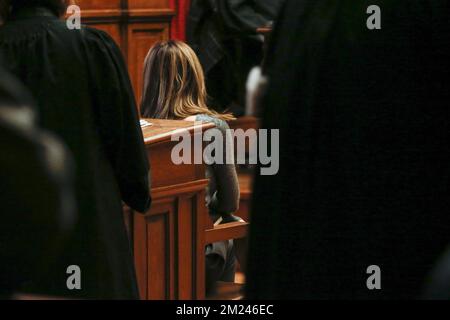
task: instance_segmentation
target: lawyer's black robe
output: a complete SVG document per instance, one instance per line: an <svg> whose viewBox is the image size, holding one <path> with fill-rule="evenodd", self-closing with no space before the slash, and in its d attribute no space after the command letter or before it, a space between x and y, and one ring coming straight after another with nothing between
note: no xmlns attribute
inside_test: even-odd
<svg viewBox="0 0 450 320"><path fill-rule="evenodd" d="M206 76L206 83L208 94L210 98L209 105L220 111L229 109L237 116L242 116L245 108L245 84L250 70L255 66L260 64L263 59L263 42L260 36L256 36L257 29L265 26L274 19L283 0L192 0L187 21L187 41L198 55Z"/></svg>
<svg viewBox="0 0 450 320"><path fill-rule="evenodd" d="M37 8L20 12L0 28L0 51L9 70L21 79L37 100L40 126L54 133L66 144L74 156L76 168L76 188L79 217L74 234L61 257L55 257L54 267L49 268L49 275L37 283L29 284L40 293L75 296L86 298L138 298L131 250L125 229L121 199L137 211L144 212L149 206L148 164L134 98L128 74L121 53L110 37L104 32L85 27L80 30L69 30L65 23L45 9ZM82 272L82 291L68 291L66 285L66 268L71 265L79 265Z"/></svg>
<svg viewBox="0 0 450 320"><path fill-rule="evenodd" d="M351 298L419 298L425 276L450 241L450 215L449 178L450 174L449 59L449 6L447 1L397 1L291 0L286 4L274 34L274 44L269 55L270 87L264 101L264 128L281 128L280 171L277 176L257 177L253 212L248 277L248 294L250 298L298 298L302 299ZM368 5L379 5L382 11L382 30L368 30L366 25ZM368 291L366 270L371 264L381 267L381 290Z"/></svg>

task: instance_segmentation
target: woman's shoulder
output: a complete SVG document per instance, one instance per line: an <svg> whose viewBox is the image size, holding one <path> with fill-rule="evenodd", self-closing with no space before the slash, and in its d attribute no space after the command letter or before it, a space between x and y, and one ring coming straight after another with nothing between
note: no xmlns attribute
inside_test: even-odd
<svg viewBox="0 0 450 320"><path fill-rule="evenodd" d="M209 122L213 122L217 129L218 129L222 131L226 131L226 130L230 129L230 128L227 122L219 118L215 117L211 115L203 114L201 114L196 116L196 121Z"/></svg>

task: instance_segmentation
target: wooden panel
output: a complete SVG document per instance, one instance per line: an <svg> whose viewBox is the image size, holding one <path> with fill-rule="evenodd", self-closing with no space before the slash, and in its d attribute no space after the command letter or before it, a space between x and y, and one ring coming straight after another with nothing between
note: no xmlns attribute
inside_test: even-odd
<svg viewBox="0 0 450 320"><path fill-rule="evenodd" d="M147 254L148 260L147 271L147 298L153 300L158 300L173 299L173 295L174 289L173 285L174 255L173 240L174 232L173 217L175 209L175 202L159 205L155 205L146 219L147 247Z"/></svg>
<svg viewBox="0 0 450 320"><path fill-rule="evenodd" d="M176 206L175 199L154 204L151 210L145 216L135 213L134 226L134 248L136 269L141 299L160 300L173 299L174 294L174 243L173 239L174 229L174 214Z"/></svg>
<svg viewBox="0 0 450 320"><path fill-rule="evenodd" d="M121 4L122 0L74 0L73 2L81 8L81 10L97 10L116 9L121 9Z"/></svg>
<svg viewBox="0 0 450 320"><path fill-rule="evenodd" d="M130 75L137 99L138 103L140 102L143 83L143 64L149 50L156 42L169 38L169 23L134 23L128 25L128 64Z"/></svg>
<svg viewBox="0 0 450 320"><path fill-rule="evenodd" d="M152 186L155 188L167 185L175 185L189 182L193 180L197 174L196 167L192 165L174 165L171 159L171 152L176 142L171 143L163 144L157 146L149 151L149 157L151 158L152 182Z"/></svg>
<svg viewBox="0 0 450 320"><path fill-rule="evenodd" d="M171 139L173 132L183 130L193 136L201 134L205 130L215 126L210 123L204 123L201 129L195 131L195 122L181 121L176 121L152 119L145 119L154 125L143 129L144 139L148 147L148 155L151 163L152 177L152 187L155 188L186 183L193 181L204 176L204 169L202 165L175 165L171 159L171 155L173 148L178 142L172 142Z"/></svg>
<svg viewBox="0 0 450 320"><path fill-rule="evenodd" d="M107 23L99 24L95 23L90 25L91 27L104 31L110 35L118 46L123 50L123 46L121 33L120 26L117 24L111 23Z"/></svg>
<svg viewBox="0 0 450 320"><path fill-rule="evenodd" d="M148 8L157 9L170 9L170 4L169 0L128 0L128 7L130 10L133 9L144 9Z"/></svg>
<svg viewBox="0 0 450 320"><path fill-rule="evenodd" d="M198 183L174 187L169 193L156 190L152 194L154 201L152 208L145 216L135 213L134 220L134 250L137 275L141 299L158 300L178 299L187 300L204 298L204 226L202 217L207 217L206 209L204 203L206 180Z"/></svg>
<svg viewBox="0 0 450 320"><path fill-rule="evenodd" d="M110 0L106 1L102 0L75 0L75 4L79 6L81 10L81 16L84 23L86 19L102 19L114 17L120 17L122 13L121 7L122 5L121 0Z"/></svg>
<svg viewBox="0 0 450 320"><path fill-rule="evenodd" d="M148 299L147 285L148 283L148 268L147 245L147 227L145 218L142 214L134 213L133 234L133 245L135 261L135 265L139 290L141 299L146 300Z"/></svg>
<svg viewBox="0 0 450 320"><path fill-rule="evenodd" d="M194 212L193 207L192 198L187 198L185 197L180 199L178 210L177 234L178 238L177 242L178 246L178 262L181 264L178 269L178 280L179 290L177 299L184 300L192 299L193 295L193 281L196 277L193 277L194 268L193 260L194 262L194 257L193 253L195 250L195 233L191 232L196 229L193 226Z"/></svg>
<svg viewBox="0 0 450 320"><path fill-rule="evenodd" d="M196 200L194 216L195 220L194 225L194 229L196 242L194 245L195 250L194 255L196 264L194 269L196 277L195 278L194 299L204 299L206 290L205 281L206 268L205 267L205 243L206 245L205 239L206 221L211 221L210 217L205 205L205 188L203 188L202 192L198 193Z"/></svg>
<svg viewBox="0 0 450 320"><path fill-rule="evenodd" d="M83 23L105 31L112 36L114 40L120 47L128 65L131 80L136 93L136 97L139 103L142 83L143 62L149 49L156 41L169 39L170 24L171 20L175 13L171 7L169 0L75 0L75 2L82 10L81 15Z"/></svg>

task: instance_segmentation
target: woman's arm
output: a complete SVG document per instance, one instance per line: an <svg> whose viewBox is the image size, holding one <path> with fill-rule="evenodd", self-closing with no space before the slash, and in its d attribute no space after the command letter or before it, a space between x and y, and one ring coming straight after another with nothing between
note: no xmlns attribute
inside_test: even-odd
<svg viewBox="0 0 450 320"><path fill-rule="evenodd" d="M210 209L221 215L226 214L231 214L235 212L239 209L240 194L238 178L234 161L234 147L233 138L229 129L230 129L228 125L225 121L215 119L215 123L217 128L221 133L224 140L223 156L224 164L213 164L212 168L216 185L216 191L211 200ZM232 159L234 163L227 163L226 159Z"/></svg>

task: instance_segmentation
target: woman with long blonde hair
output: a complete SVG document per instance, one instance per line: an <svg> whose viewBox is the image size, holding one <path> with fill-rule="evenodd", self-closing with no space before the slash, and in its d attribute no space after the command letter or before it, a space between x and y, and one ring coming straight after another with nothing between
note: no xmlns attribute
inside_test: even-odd
<svg viewBox="0 0 450 320"><path fill-rule="evenodd" d="M203 70L196 54L188 45L180 41L171 40L157 43L150 50L146 58L144 65L144 87L141 105L141 112L143 117L152 118L177 119L185 119L197 115L203 114L226 121L235 119L231 114L221 114L212 110L207 107L207 95Z"/></svg>
<svg viewBox="0 0 450 320"><path fill-rule="evenodd" d="M186 43L171 40L157 43L150 50L145 60L144 67L144 82L143 95L141 103L141 115L146 118L213 122L221 133L225 141L224 153L233 153L232 140L226 138L229 134L227 121L235 118L230 114L221 114L209 109L206 103L207 99L203 70L194 51ZM210 181L207 190L206 203L213 221L220 220L224 223L242 220L232 214L238 210L240 191L235 165L227 163L208 165L206 174ZM235 269L235 257L232 240L225 243L216 243L206 248L206 282L208 292L212 289L216 281L234 282ZM222 159L229 159L230 154L224 154Z"/></svg>

